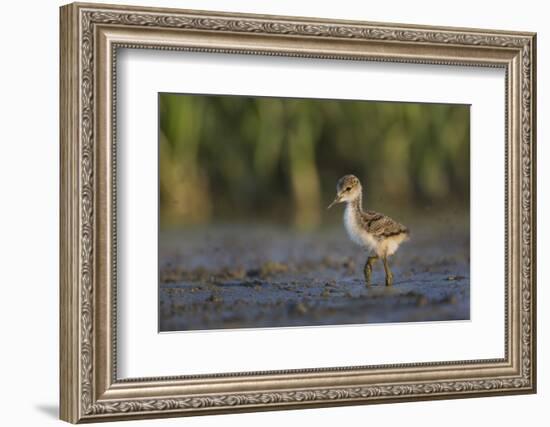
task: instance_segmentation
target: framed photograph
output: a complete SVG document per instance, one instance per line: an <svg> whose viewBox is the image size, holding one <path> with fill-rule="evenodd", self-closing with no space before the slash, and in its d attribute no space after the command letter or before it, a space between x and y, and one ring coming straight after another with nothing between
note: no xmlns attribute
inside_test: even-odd
<svg viewBox="0 0 550 427"><path fill-rule="evenodd" d="M60 114L61 155L60 418L73 423L84 422L527 393L536 392L536 332L535 33L451 28L72 3L61 8L61 51Z"/></svg>

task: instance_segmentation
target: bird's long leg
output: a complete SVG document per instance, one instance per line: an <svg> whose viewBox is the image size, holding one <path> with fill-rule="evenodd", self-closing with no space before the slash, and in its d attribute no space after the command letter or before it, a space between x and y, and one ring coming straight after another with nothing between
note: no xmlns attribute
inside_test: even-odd
<svg viewBox="0 0 550 427"><path fill-rule="evenodd" d="M373 264L378 260L378 256L374 255L376 256L370 256L368 257L364 267L364 274L367 287L371 285L370 284L372 269Z"/></svg>
<svg viewBox="0 0 550 427"><path fill-rule="evenodd" d="M388 263L387 256L385 256L383 257L383 261L386 277L386 283L385 281L386 286L392 286L393 282L393 275L389 267Z"/></svg>

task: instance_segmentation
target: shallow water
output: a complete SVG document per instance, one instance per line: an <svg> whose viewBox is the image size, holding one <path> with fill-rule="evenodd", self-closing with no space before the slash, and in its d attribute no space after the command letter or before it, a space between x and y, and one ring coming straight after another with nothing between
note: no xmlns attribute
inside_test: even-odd
<svg viewBox="0 0 550 427"><path fill-rule="evenodd" d="M411 240L403 244L389 262L395 278L393 287L384 286L384 271L381 261L374 266L371 287L365 287L363 268L367 253L349 241L341 226L310 233L293 232L288 229L263 226L212 226L201 229L161 231L159 242L159 326L161 331L349 324L454 320L467 320L470 316L469 232L466 226L418 224L414 227Z"/></svg>

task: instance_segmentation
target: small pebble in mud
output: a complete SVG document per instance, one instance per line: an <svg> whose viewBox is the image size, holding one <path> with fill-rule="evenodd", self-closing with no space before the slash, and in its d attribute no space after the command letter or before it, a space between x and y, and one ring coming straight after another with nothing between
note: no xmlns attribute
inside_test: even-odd
<svg viewBox="0 0 550 427"><path fill-rule="evenodd" d="M280 273L284 273L288 271L288 266L284 264L270 261L263 264L260 270L260 276L265 277Z"/></svg>
<svg viewBox="0 0 550 427"><path fill-rule="evenodd" d="M463 276L451 275L447 277L447 280L450 281L462 280L466 277Z"/></svg>
<svg viewBox="0 0 550 427"><path fill-rule="evenodd" d="M296 311L301 314L305 314L308 310L304 303L299 303L296 307Z"/></svg>
<svg viewBox="0 0 550 427"><path fill-rule="evenodd" d="M246 275L249 277L258 277L260 274L260 269L250 269L246 271Z"/></svg>
<svg viewBox="0 0 550 427"><path fill-rule="evenodd" d="M208 302L219 303L223 302L223 298L220 297L220 296L213 294L211 294L207 299Z"/></svg>
<svg viewBox="0 0 550 427"><path fill-rule="evenodd" d="M326 298L328 298L331 294L331 292L329 288L325 287L323 291L321 293L321 297Z"/></svg>
<svg viewBox="0 0 550 427"><path fill-rule="evenodd" d="M224 276L224 278L231 279L243 279L246 275L247 273L245 269L241 267L238 267L234 269L225 269L223 272L222 276Z"/></svg>
<svg viewBox="0 0 550 427"><path fill-rule="evenodd" d="M298 303L292 301L288 303L287 308L289 313L292 314L297 314L302 315L307 313L308 309L306 305L302 302Z"/></svg>
<svg viewBox="0 0 550 427"><path fill-rule="evenodd" d="M458 300L457 296L453 294L444 298L441 302L441 303L456 304L457 304Z"/></svg>

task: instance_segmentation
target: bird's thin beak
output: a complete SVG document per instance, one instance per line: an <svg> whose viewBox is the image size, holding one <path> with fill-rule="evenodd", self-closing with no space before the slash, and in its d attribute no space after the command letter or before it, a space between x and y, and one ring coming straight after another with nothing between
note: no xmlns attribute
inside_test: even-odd
<svg viewBox="0 0 550 427"><path fill-rule="evenodd" d="M327 210L331 208L334 205L340 202L341 197L338 195L334 200L328 207Z"/></svg>

